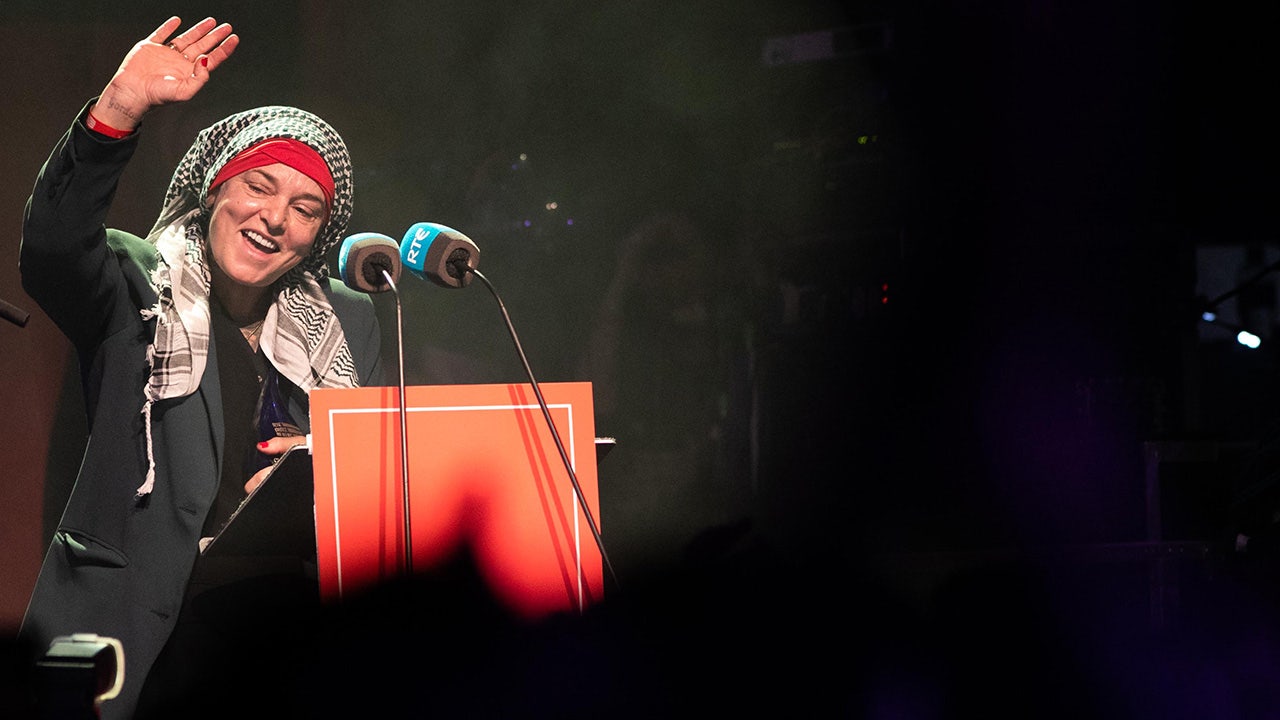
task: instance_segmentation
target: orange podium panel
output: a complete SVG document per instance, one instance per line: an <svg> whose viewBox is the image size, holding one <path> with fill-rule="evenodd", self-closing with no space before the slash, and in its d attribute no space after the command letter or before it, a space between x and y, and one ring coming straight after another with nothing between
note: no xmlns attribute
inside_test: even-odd
<svg viewBox="0 0 1280 720"><path fill-rule="evenodd" d="M406 387L406 425L412 572L430 571L466 546L495 597L521 616L535 618L559 611L580 610L603 597L602 557L531 384L480 384ZM396 386L347 389L313 389L310 398L318 582L323 600L338 600L405 573L405 508L401 464L401 417ZM600 529L591 383L538 383L592 517Z"/></svg>

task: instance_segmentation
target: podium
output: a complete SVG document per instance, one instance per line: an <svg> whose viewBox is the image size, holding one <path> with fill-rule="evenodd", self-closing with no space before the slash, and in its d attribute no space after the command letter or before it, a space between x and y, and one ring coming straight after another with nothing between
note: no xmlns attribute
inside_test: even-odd
<svg viewBox="0 0 1280 720"><path fill-rule="evenodd" d="M466 548L495 598L519 617L536 618L559 611L579 611L603 598L602 558L531 384L477 384L406 387L405 419L407 442L409 547L413 568L405 568L405 516L398 390L394 387L312 390L310 397L315 543L319 589L322 599L336 602L406 573L428 572ZM590 382L538 384L588 507L600 528L593 406Z"/></svg>
<svg viewBox="0 0 1280 720"><path fill-rule="evenodd" d="M398 391L394 386L311 391L311 454L301 447L290 449L202 552L214 562L247 560L263 567L284 559L314 566L322 601L336 602L407 574L437 569L465 548L497 601L517 616L534 619L559 611L579 611L603 598L603 560L531 384L417 386L406 388L406 429L408 454L410 553L406 554ZM612 445L596 443L590 383L539 383L587 506L600 527L596 461ZM405 568L405 557L412 556L413 568Z"/></svg>

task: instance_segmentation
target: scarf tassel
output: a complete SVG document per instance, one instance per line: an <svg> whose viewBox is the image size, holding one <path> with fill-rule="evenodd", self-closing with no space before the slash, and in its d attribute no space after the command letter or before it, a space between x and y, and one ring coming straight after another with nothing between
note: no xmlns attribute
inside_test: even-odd
<svg viewBox="0 0 1280 720"><path fill-rule="evenodd" d="M148 399L144 404L142 412L144 419L148 469L144 482L136 491L135 499L139 499L151 493L154 486L155 474L155 466L151 425L151 418L152 400Z"/></svg>

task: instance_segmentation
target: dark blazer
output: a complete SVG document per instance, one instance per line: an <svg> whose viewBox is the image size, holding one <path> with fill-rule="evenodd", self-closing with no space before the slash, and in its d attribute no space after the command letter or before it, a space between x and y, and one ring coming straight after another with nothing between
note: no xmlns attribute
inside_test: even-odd
<svg viewBox="0 0 1280 720"><path fill-rule="evenodd" d="M159 402L153 407L152 429L157 481L149 498L135 496L148 468L142 411L148 373L147 352L156 320L144 320L139 311L157 301L147 277L155 265L155 248L137 236L103 227L119 178L137 145L139 132L120 140L106 139L86 129L83 113L57 144L40 174L26 208L20 260L23 287L73 343L79 359L90 433L80 473L45 558L21 631L41 653L53 637L80 632L120 638L126 658L125 685L120 697L102 704L103 719L130 717L148 671L172 631L196 556L203 522L217 491L224 433L221 392L213 341L199 389L187 397ZM342 325L363 384L381 384L379 329L371 300L334 279L320 282ZM290 398L294 417L304 424L308 418L305 395Z"/></svg>

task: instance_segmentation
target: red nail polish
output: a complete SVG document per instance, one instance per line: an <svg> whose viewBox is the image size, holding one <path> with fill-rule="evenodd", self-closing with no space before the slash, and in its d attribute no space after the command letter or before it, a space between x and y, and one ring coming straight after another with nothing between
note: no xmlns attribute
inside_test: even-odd
<svg viewBox="0 0 1280 720"><path fill-rule="evenodd" d="M200 58L200 62L202 66L207 68L208 66L208 57L206 56L207 57L202 57Z"/></svg>
<svg viewBox="0 0 1280 720"><path fill-rule="evenodd" d="M258 448L261 449L266 449L268 445L268 441L263 441L259 443L258 444Z"/></svg>

